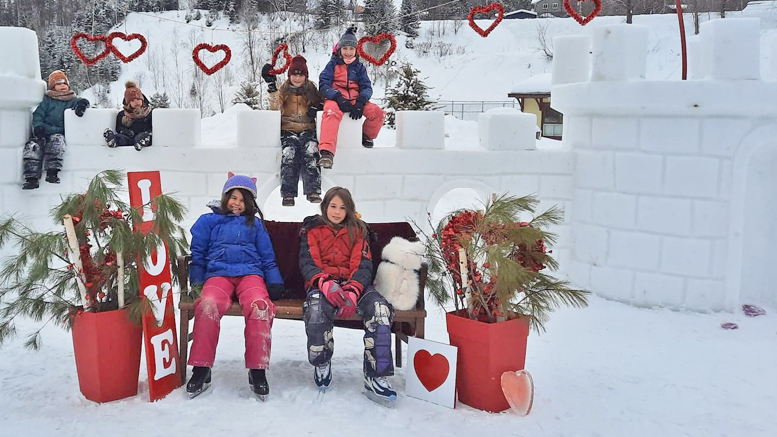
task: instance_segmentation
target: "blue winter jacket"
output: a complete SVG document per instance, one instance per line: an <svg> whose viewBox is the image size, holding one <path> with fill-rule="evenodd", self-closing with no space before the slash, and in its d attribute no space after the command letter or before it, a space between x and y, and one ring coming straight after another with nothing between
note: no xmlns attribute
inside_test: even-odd
<svg viewBox="0 0 777 437"><path fill-rule="evenodd" d="M190 269L190 281L192 285L203 284L206 279L219 276L230 277L238 277L248 275L258 275L263 277L266 284L283 284L282 276L276 264L274 250L269 236L260 219L255 217L255 226L249 227L245 222L245 216L230 214L225 215L217 212L202 215L191 228L192 240L191 246L192 258Z"/></svg>
<svg viewBox="0 0 777 437"><path fill-rule="evenodd" d="M320 74L319 79L319 90L326 99L335 100L338 94L342 94L347 100L354 100L361 97L366 103L372 97L372 86L365 67L358 58L349 65L345 63L342 57L334 54L324 69Z"/></svg>

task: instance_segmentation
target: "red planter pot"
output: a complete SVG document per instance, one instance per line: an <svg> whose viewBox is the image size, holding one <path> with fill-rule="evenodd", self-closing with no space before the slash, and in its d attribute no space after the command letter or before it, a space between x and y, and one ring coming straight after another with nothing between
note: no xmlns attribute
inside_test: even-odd
<svg viewBox="0 0 777 437"><path fill-rule="evenodd" d="M96 313L83 312L76 315L72 328L74 351L80 390L86 398L95 402L107 402L137 395L142 339L142 326L132 323L129 318L127 309L118 310Z"/></svg>
<svg viewBox="0 0 777 437"><path fill-rule="evenodd" d="M458 401L475 408L492 412L500 412L508 409L509 405L501 389L501 375L506 371L524 370L527 340L529 331L529 318L523 318L492 324L471 320L451 312L446 315L447 328L450 339L450 344L458 348L457 381Z"/></svg>

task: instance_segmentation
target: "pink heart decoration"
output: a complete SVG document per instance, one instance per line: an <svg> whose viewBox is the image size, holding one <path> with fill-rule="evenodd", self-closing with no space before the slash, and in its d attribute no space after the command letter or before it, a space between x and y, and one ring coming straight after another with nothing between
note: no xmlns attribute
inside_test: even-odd
<svg viewBox="0 0 777 437"><path fill-rule="evenodd" d="M501 385L503 393L510 406L512 411L521 416L525 416L529 414L533 406L534 388L533 380L529 372L525 370L521 370L513 372L509 371L502 374L501 379Z"/></svg>

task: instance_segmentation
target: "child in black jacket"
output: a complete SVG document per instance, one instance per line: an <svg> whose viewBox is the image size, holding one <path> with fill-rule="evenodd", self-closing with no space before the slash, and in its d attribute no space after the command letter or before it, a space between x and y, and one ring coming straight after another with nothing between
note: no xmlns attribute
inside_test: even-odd
<svg viewBox="0 0 777 437"><path fill-rule="evenodd" d="M109 128L104 131L104 137L108 146L112 148L119 146L128 146L133 145L138 152L144 147L151 147L152 133L152 110L147 99L140 90L135 82L129 81L125 84L125 90L123 104L125 109L117 115L115 132Z"/></svg>

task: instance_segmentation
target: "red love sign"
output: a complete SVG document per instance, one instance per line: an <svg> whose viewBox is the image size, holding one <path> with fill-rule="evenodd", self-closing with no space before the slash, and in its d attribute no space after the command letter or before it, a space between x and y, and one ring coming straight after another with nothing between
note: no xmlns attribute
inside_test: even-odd
<svg viewBox="0 0 777 437"><path fill-rule="evenodd" d="M486 6L477 6L472 8L468 15L468 19L470 27L483 37L487 37L502 20L503 20L505 11L503 5L499 3L492 3ZM474 14L487 14L495 11L497 12L497 17L493 23L488 28L484 30L474 23Z"/></svg>
<svg viewBox="0 0 777 437"><path fill-rule="evenodd" d="M136 33L128 35L121 32L113 32L106 37L112 53L120 60L124 63L129 63L144 53L147 47L147 41L143 35ZM125 41L139 40L141 45L135 52L128 56L124 56L115 46L112 41L116 38L119 38Z"/></svg>
<svg viewBox="0 0 777 437"><path fill-rule="evenodd" d="M227 45L221 44L213 46L205 43L201 43L195 47L192 53L192 56L195 63L206 75L211 75L228 64L231 58L231 50ZM199 52L202 50L207 50L212 53L219 51L224 51L225 55L224 59L216 64L212 67L206 67L199 57Z"/></svg>
<svg viewBox="0 0 777 437"><path fill-rule="evenodd" d="M288 52L288 45L284 43L278 46L273 52L270 64L275 67L268 72L269 75L276 75L281 74L287 70L290 66L292 60L292 56ZM283 51L283 57L287 62L280 68L275 68L278 56Z"/></svg>
<svg viewBox="0 0 777 437"><path fill-rule="evenodd" d="M109 54L112 46L106 37L102 35L97 35L93 36L83 32L74 34L70 41L71 48L75 55L87 66L92 66ZM87 57L80 49L77 45L77 42L82 39L86 39L88 41L93 43L100 42L104 42L104 50L92 58Z"/></svg>
<svg viewBox="0 0 777 437"><path fill-rule="evenodd" d="M379 66L383 65L395 51L397 44L394 36L389 33L382 33L373 37L365 36L360 39L357 45L357 51L360 56L368 62L374 65ZM378 59L376 59L363 50L363 45L368 42L376 45L385 40L390 40L390 45L387 51Z"/></svg>
<svg viewBox="0 0 777 437"><path fill-rule="evenodd" d="M427 391L431 392L440 387L448 378L450 368L448 360L441 354L431 355L427 350L419 350L415 355L413 362L415 372L421 384L425 387Z"/></svg>
<svg viewBox="0 0 777 437"><path fill-rule="evenodd" d="M584 26L594 19L600 13L602 9L602 5L601 0L592 0L595 6L593 10L588 16L582 17L571 5L570 0L564 0L564 7L567 13L573 18L581 25Z"/></svg>

